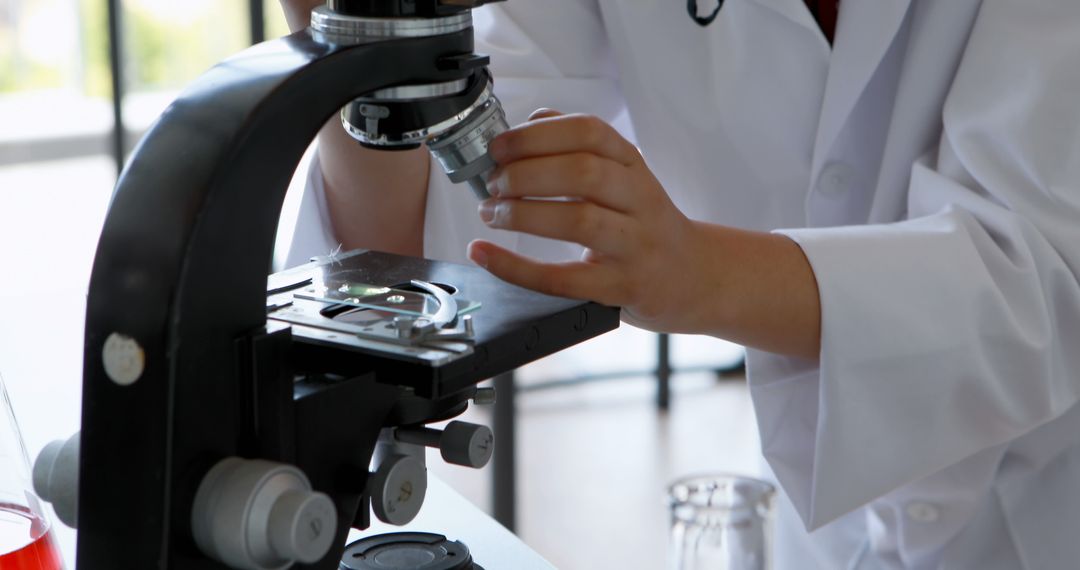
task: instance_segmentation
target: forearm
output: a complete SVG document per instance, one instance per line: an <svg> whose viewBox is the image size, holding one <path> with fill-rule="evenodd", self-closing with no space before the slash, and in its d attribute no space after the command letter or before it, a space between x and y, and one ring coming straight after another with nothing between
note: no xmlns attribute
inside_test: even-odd
<svg viewBox="0 0 1080 570"><path fill-rule="evenodd" d="M330 220L336 237L346 250L364 248L412 256L422 256L430 155L424 148L408 151L379 151L363 148L346 134L337 117L326 124L319 135L319 152Z"/></svg>
<svg viewBox="0 0 1080 570"><path fill-rule="evenodd" d="M310 24L310 15L313 8L326 3L326 0L280 0L287 23L291 31L294 32L304 29Z"/></svg>
<svg viewBox="0 0 1080 570"><path fill-rule="evenodd" d="M343 131L339 118L335 115L319 133L319 154L330 220L335 237L345 249L367 248L419 257L423 252L423 233L430 157L425 149L398 152L378 151L363 148ZM311 9L326 2L322 0L282 0L282 7L291 30L295 32L309 26Z"/></svg>
<svg viewBox="0 0 1080 570"><path fill-rule="evenodd" d="M701 310L699 326L702 332L766 351L817 360L820 349L821 312L817 283L813 270L801 249L793 240L781 235L748 231L693 221L694 244L697 250L693 258L699 260L693 292L698 298L692 310Z"/></svg>

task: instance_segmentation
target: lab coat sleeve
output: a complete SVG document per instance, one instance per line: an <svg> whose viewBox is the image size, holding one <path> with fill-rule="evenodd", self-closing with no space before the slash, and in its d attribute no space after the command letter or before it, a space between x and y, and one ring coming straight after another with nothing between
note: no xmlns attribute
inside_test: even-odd
<svg viewBox="0 0 1080 570"><path fill-rule="evenodd" d="M490 54L496 94L502 102L511 126L524 122L531 112L542 106L568 113L588 113L620 125L625 136L632 138L625 117L625 105L617 79L617 74L600 11L594 0L546 0L542 1L518 1L489 5L474 11L476 52ZM425 225L425 257L465 263L466 244L473 239L482 238L540 259L563 260L580 257L581 249L578 245L487 228L478 218L476 202L466 185L453 185L433 160L430 176Z"/></svg>
<svg viewBox="0 0 1080 570"><path fill-rule="evenodd" d="M819 364L757 353L751 359L751 389L758 413L764 453L809 528L815 528L890 491L948 467L984 449L1013 440L1062 414L1080 401L1080 115L1076 94L1080 92L1080 3L1063 1L1012 2L985 0L943 110L943 133L938 149L913 165L908 196L908 219L894 224L781 231L801 245L817 277L822 310L821 349Z"/></svg>
<svg viewBox="0 0 1080 570"><path fill-rule="evenodd" d="M327 208L324 182L317 152L310 151L301 162L301 170L290 185L278 230L278 249L285 248L286 253L280 258L275 259L275 271L293 267L309 262L312 257L329 255L340 247L333 233ZM294 192L302 193L297 208L288 208Z"/></svg>

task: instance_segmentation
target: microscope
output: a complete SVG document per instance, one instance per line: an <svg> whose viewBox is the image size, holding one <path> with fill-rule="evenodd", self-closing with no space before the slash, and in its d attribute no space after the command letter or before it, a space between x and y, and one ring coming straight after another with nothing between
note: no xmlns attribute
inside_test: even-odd
<svg viewBox="0 0 1080 570"><path fill-rule="evenodd" d="M492 163L486 144L507 127L484 56L474 52L471 10L491 0L332 0L314 10L310 29L252 47L209 70L175 101L136 148L118 183L96 253L86 312L81 433L46 447L34 465L34 486L65 523L78 528L78 569L255 569L477 568L466 546L450 537L421 533L390 533L346 545L349 529L367 529L373 515L390 525L408 524L423 503L427 480L424 448L438 448L445 461L481 468L493 451L493 433L484 426L452 421L441 431L426 426L455 418L473 402L491 399L490 389L476 387L484 380L618 327L619 309L539 294L509 285L474 267L365 251L331 254L267 277L278 219L292 172L320 128L338 112L344 129L363 146L387 150L427 146L449 176L483 198Z"/></svg>

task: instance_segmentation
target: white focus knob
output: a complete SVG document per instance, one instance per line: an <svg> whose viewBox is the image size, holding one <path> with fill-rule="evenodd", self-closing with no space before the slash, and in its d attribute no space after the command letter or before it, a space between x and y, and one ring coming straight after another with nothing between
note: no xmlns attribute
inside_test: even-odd
<svg viewBox="0 0 1080 570"><path fill-rule="evenodd" d="M486 426L457 421L452 421L441 431L425 427L409 428L398 428L395 432L395 437L399 442L430 447L439 449L443 459L449 463L478 469L484 467L489 461L493 453L494 440L492 431Z"/></svg>
<svg viewBox="0 0 1080 570"><path fill-rule="evenodd" d="M490 460L494 446L494 440L492 430L486 426L457 421L452 421L444 428L439 446L442 457L449 463L478 469L484 467Z"/></svg>
<svg viewBox="0 0 1080 570"><path fill-rule="evenodd" d="M40 452L33 466L33 483L36 494L43 500L51 503L58 518L69 527L75 528L77 524L79 451L79 432L64 441L57 440L50 443Z"/></svg>
<svg viewBox="0 0 1080 570"><path fill-rule="evenodd" d="M287 568L296 562L308 564L318 561L328 553L335 537L337 520L336 508L330 498L322 493L312 491L310 483L302 471L292 466L261 460L227 458L218 463L206 474L197 491L192 512L192 531L197 544L204 554L234 568L250 570L275 570Z"/></svg>
<svg viewBox="0 0 1080 570"><path fill-rule="evenodd" d="M372 502L372 509L377 518L388 524L402 526L412 521L419 512L426 495L427 483L426 467L416 458L404 455L392 455L384 459L372 477L369 486L369 492Z"/></svg>

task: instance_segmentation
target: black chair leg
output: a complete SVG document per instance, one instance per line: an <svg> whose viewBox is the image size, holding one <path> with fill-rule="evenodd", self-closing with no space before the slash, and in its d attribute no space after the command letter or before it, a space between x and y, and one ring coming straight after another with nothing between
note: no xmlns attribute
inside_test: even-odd
<svg viewBox="0 0 1080 570"><path fill-rule="evenodd" d="M516 436L515 432L516 412L516 398L513 372L508 372L495 377L496 400L494 408L493 429L496 440L496 446L493 459L493 504L494 518L511 532L516 532Z"/></svg>
<svg viewBox="0 0 1080 570"><path fill-rule="evenodd" d="M657 355L657 365L656 376L658 381L657 402L658 411L667 411L670 407L670 380L672 371L670 357L670 335L663 333L658 334Z"/></svg>

